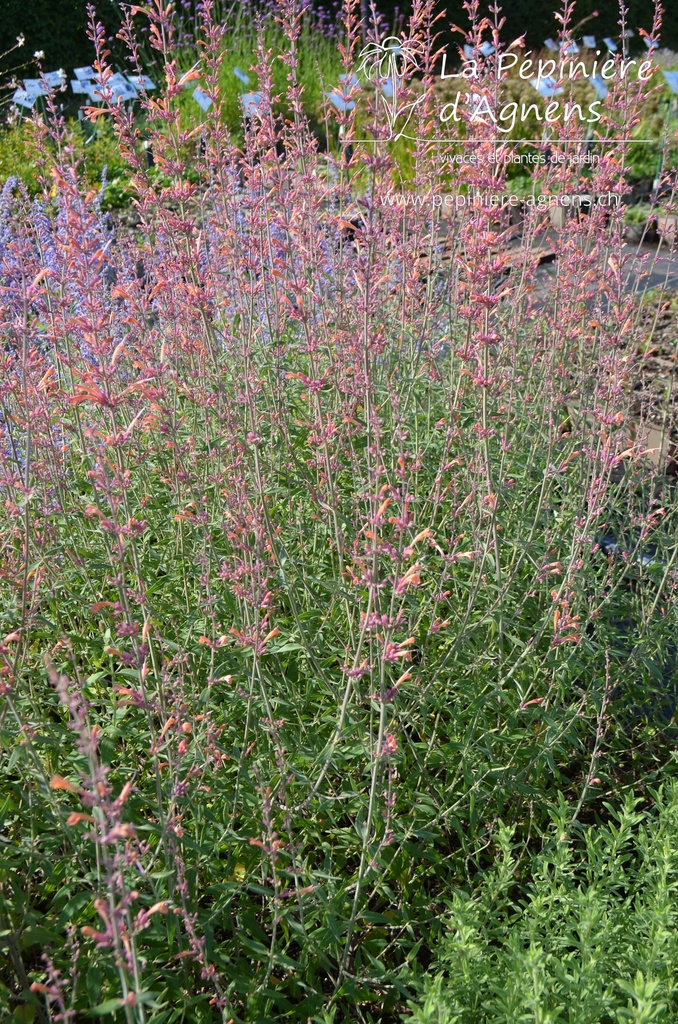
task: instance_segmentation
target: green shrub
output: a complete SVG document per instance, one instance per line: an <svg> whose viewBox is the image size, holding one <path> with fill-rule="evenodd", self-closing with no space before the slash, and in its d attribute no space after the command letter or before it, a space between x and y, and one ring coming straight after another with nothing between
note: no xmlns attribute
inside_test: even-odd
<svg viewBox="0 0 678 1024"><path fill-rule="evenodd" d="M630 225L634 225L642 227L647 221L653 212L653 207L648 203L637 203L626 208L624 218L626 223Z"/></svg>
<svg viewBox="0 0 678 1024"><path fill-rule="evenodd" d="M111 123L99 118L95 128L75 120L69 122L65 146L70 147L81 167L88 184L94 187L101 185L104 168L109 182L117 181L123 189L129 177L129 168L122 159ZM19 176L30 193L35 194L39 191L43 160L39 155L36 147L35 130L32 119L24 119L14 125L0 129L0 184L11 176ZM55 145L47 143L52 152Z"/></svg>
<svg viewBox="0 0 678 1024"><path fill-rule="evenodd" d="M438 948L432 975L427 979L422 1004L414 1009L410 1024L514 1024L522 1020L547 1024L621 1024L625 1022L675 1021L678 1010L678 907L675 896L678 885L678 788L674 784L659 792L651 809L639 810L640 800L629 796L620 811L606 803L609 821L584 828L569 823L573 812L562 806L543 850L530 858L524 852L524 845L513 840L513 829L498 825L491 843L493 862L486 872L479 872L470 891L459 890L450 897L447 934Z"/></svg>

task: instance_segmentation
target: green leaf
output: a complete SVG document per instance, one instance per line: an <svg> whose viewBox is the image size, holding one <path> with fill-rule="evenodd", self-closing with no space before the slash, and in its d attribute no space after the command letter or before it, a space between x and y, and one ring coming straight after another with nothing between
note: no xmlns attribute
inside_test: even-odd
<svg viewBox="0 0 678 1024"><path fill-rule="evenodd" d="M33 1024L36 1014L36 1009L34 1005L30 1003L25 1003L15 1008L12 1018L21 1024Z"/></svg>
<svg viewBox="0 0 678 1024"><path fill-rule="evenodd" d="M88 1013L92 1016L103 1016L112 1014L123 1008L125 1005L125 1001L121 998L113 998L105 1001L97 1006L93 1007Z"/></svg>

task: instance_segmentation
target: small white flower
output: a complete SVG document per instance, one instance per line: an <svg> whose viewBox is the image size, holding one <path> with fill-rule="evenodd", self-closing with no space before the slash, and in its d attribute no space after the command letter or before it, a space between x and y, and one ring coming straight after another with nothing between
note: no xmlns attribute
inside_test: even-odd
<svg viewBox="0 0 678 1024"><path fill-rule="evenodd" d="M37 60L43 60L45 56L45 54L43 50L37 50L39 51L35 51L33 56Z"/></svg>
<svg viewBox="0 0 678 1024"><path fill-rule="evenodd" d="M25 43L25 35L21 34L15 38L17 38L17 45L18 47L22 47Z"/></svg>
<svg viewBox="0 0 678 1024"><path fill-rule="evenodd" d="M62 68L58 69L57 73L60 78L64 79L66 78L66 74L65 69Z"/></svg>

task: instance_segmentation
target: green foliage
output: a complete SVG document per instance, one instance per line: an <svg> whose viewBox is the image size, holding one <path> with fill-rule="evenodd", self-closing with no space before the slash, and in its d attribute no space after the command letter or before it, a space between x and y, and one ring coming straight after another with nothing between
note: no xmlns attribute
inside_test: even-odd
<svg viewBox="0 0 678 1024"><path fill-rule="evenodd" d="M32 135L29 124L25 121L16 125L0 128L0 182L4 182L8 178L15 175L19 176L31 193L36 193L39 188L39 172L35 158L32 153L30 144Z"/></svg>
<svg viewBox="0 0 678 1024"><path fill-rule="evenodd" d="M240 97L245 92L257 92L258 79L255 67L258 63L256 26L248 15L239 12L230 24L224 40L223 54L219 74L219 82L224 98L222 110L225 123L234 131L242 132L242 109ZM335 41L324 36L317 29L311 16L301 22L301 32L297 43L298 53L298 78L303 88L303 107L320 128L324 119L325 93L334 87L342 70L341 60ZM290 114L287 98L289 69L280 58L290 48L280 25L269 18L264 21L262 42L265 51L271 51L274 57L272 70L273 82L273 94L281 98L279 112L284 115ZM237 67L251 78L248 86L240 82L232 72ZM194 53L187 55L188 67L194 61Z"/></svg>
<svg viewBox="0 0 678 1024"><path fill-rule="evenodd" d="M498 823L489 841L490 866L474 878L470 887L455 892L444 917L445 936L439 943L420 1005L412 1004L411 1024L509 1024L519 1021L559 1024L613 1024L675 1021L678 1010L678 846L678 789L674 783L654 795L652 804L630 797L618 808L606 803L608 821L584 828L571 821L572 813L564 804L557 811L542 850L532 855L514 837L514 830Z"/></svg>
<svg viewBox="0 0 678 1024"><path fill-rule="evenodd" d="M626 223L641 227L645 225L649 218L654 213L656 216L656 207L654 208L648 203L637 203L626 208L624 218Z"/></svg>
<svg viewBox="0 0 678 1024"><path fill-rule="evenodd" d="M122 194L122 201L111 201L109 205L124 205L128 200L129 166L122 158L111 123L99 118L95 127L75 120L69 122L67 135L63 145L71 149L85 179L92 187L100 187L105 167L112 196ZM30 194L36 194L41 188L40 179L44 172L44 158L40 155L36 142L34 125L31 119L24 119L16 124L0 129L0 183L12 176L20 177ZM53 154L55 148L54 143L46 143Z"/></svg>

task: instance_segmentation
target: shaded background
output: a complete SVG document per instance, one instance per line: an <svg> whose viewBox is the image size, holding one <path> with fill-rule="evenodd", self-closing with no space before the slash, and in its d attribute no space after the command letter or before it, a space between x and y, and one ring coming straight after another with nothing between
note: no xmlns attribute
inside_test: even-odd
<svg viewBox="0 0 678 1024"><path fill-rule="evenodd" d="M37 49L45 52L45 70L64 67L69 73L74 66L91 64L93 48L86 35L86 0L0 0L0 55L15 44L17 35L22 32L27 39L24 48L0 64L0 76L22 61L32 65L32 55ZM526 32L527 47L538 48L546 37L556 35L558 25L553 18L553 12L561 9L561 0L504 0L506 24L501 35L506 42ZM598 16L587 21L583 31L599 38L619 35L619 13L617 0L580 0L576 7L575 22L598 10ZM678 0L667 0L661 40L663 46L678 50ZM653 15L653 0L627 0L629 10L628 25L635 30L640 26L650 31ZM119 18L119 6L116 0L99 0L96 4L98 17L104 22L110 34L114 34ZM462 6L462 0L452 0L439 6L448 13L438 24L468 25ZM378 0L377 6L391 20L396 9L395 0ZM644 43L636 36L631 42L631 50L644 50ZM459 42L460 36L454 37L444 33L440 44ZM400 0L400 11L408 9L407 1Z"/></svg>

